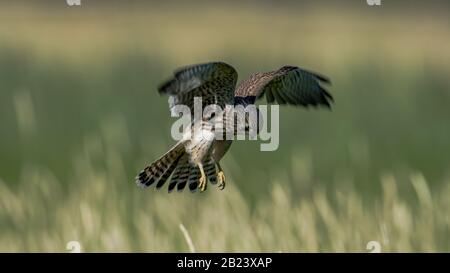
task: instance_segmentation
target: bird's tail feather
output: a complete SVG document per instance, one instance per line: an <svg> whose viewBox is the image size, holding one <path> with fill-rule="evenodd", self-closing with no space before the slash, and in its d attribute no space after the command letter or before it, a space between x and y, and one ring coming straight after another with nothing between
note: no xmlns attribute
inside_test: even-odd
<svg viewBox="0 0 450 273"><path fill-rule="evenodd" d="M184 164L179 166L179 173L178 177L173 176L175 177L171 180L171 184L173 184L173 187L177 186L177 191L182 191L185 187L191 174L196 166L192 164L191 164L188 159Z"/></svg>
<svg viewBox="0 0 450 273"><path fill-rule="evenodd" d="M195 167L191 167L189 176L187 180L187 183L191 192L196 192L196 191L198 187L200 176L200 170L198 166L193 166Z"/></svg>
<svg viewBox="0 0 450 273"><path fill-rule="evenodd" d="M213 184L217 184L217 175L216 164L212 159L211 161L204 165L204 170L208 180Z"/></svg>
<svg viewBox="0 0 450 273"><path fill-rule="evenodd" d="M178 184L178 188L180 187L179 183L184 180L189 176L189 171L190 167L188 154L184 154L180 159L179 163L174 172L168 187L168 191L169 193L173 191ZM183 187L183 189L185 185L184 183Z"/></svg>
<svg viewBox="0 0 450 273"><path fill-rule="evenodd" d="M177 191L183 191L187 184L191 192L196 192L198 187L198 183L200 178L201 173L198 166L190 162L189 161L187 154L181 158L177 167L175 170L173 175L169 184L168 191L170 192L177 188ZM212 159L203 164L203 167L208 180L213 184L217 184L217 175L215 163Z"/></svg>
<svg viewBox="0 0 450 273"><path fill-rule="evenodd" d="M136 182L139 186L146 187L150 186L156 182L156 188L159 189L162 187L175 169L185 154L185 148L183 143L179 142L173 147L165 154L157 160L152 163L141 171L136 178Z"/></svg>

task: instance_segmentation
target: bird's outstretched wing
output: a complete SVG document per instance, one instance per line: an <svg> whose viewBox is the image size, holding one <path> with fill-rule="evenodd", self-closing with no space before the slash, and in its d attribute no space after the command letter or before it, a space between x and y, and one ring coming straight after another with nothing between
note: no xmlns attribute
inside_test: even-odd
<svg viewBox="0 0 450 273"><path fill-rule="evenodd" d="M293 66L283 66L279 70L263 73L255 73L241 83L236 90L235 97L247 98L250 97L260 98L265 94L268 103L272 103L308 106L310 105L315 106L322 105L328 107L333 100L331 94L320 84L330 84L329 79L318 74Z"/></svg>
<svg viewBox="0 0 450 273"><path fill-rule="evenodd" d="M162 94L166 94L170 95L169 100L169 106L172 113L176 105L187 105L193 112L194 97L201 97L203 107L210 104L217 104L223 108L227 104L233 104L234 92L238 75L235 69L231 66L223 62L211 62L208 63L192 65L178 69L174 73L173 77L159 86L158 91Z"/></svg>

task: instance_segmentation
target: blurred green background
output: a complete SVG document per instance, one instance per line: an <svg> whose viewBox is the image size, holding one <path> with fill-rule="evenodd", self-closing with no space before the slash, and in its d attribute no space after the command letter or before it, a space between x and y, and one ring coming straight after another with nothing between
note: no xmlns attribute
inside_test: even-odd
<svg viewBox="0 0 450 273"><path fill-rule="evenodd" d="M367 241L379 241L383 251L450 251L450 121L450 19L449 5L441 1L382 3L382 7L370 7L363 1L154 1L81 1L81 7L69 6L62 0L36 3L0 1L0 251L65 251L67 241L78 240L85 251L189 251L185 236L191 237L196 251L366 251ZM334 83L330 90L336 100L332 111L286 107L281 109L280 148L273 152L260 152L258 141L236 142L222 161L229 184L223 193L212 187L204 194L156 192L152 189L146 191L135 187L134 177L139 170L165 152L174 142L170 136L171 119L166 98L158 95L156 88L177 66L221 59L233 65L242 79L254 72L272 70L286 64L296 65L328 75ZM180 224L188 231L183 234Z"/></svg>

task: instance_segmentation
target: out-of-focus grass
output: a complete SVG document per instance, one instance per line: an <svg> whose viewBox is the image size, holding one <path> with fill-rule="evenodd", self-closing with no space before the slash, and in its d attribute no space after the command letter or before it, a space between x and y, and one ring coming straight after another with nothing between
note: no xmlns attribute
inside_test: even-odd
<svg viewBox="0 0 450 273"><path fill-rule="evenodd" d="M398 183L392 174L386 173L379 179L383 192L374 203L367 205L355 189L350 187L329 191L318 185L307 195L299 197L290 195L291 188L281 181L274 180L271 184L270 196L261 200L253 209L234 185L230 185L223 193L211 186L206 194L196 195L185 193L166 194L152 190L142 191L133 186L125 170L125 163L116 147L122 145L123 138L107 139L112 135L117 135L119 129L108 129L95 138L86 141L82 150L73 162L74 166L67 190L63 189L55 176L44 168L25 168L18 188L13 190L0 182L0 251L65 251L66 243L73 240L80 241L83 251L190 251L179 227L180 223L185 226L197 251L284 251L345 251L364 252L369 241L379 241L383 251L448 251L450 219L448 213L450 206L448 196L450 192L449 181L445 181L445 186L440 192L432 194L425 177L419 173L410 175L410 186L415 192L414 202L409 202L401 197L397 187ZM303 183L316 183L307 178L303 178ZM96 162L103 162L106 166L96 167ZM287 171L294 171L290 166Z"/></svg>
<svg viewBox="0 0 450 273"><path fill-rule="evenodd" d="M148 6L92 7L86 4L80 8L12 5L0 9L0 251L64 251L67 241L80 240L84 251L189 251L179 225L185 226L197 251L365 251L366 242L374 240L381 242L383 251L450 251L449 168L448 138L450 134L450 80L449 26L444 16L429 17L418 12L388 12L384 9L317 8L313 6L288 7L205 5L187 13L186 6ZM229 183L222 193L211 187L203 194L143 191L134 185L133 178L137 171L164 152L173 142L170 137L171 119L164 99L154 89L178 65L218 59L234 64L242 78L255 71L269 70L288 63L319 71L331 77L336 103L332 111L284 108L281 112L280 150L269 153L259 152L258 142L235 143L225 158L224 165Z"/></svg>

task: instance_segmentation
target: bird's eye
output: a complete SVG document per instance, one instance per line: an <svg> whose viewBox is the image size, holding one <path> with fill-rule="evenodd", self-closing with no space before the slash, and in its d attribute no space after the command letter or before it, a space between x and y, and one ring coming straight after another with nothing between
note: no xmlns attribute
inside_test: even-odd
<svg viewBox="0 0 450 273"><path fill-rule="evenodd" d="M214 113L212 113L210 117L210 118L214 118L216 114Z"/></svg>

